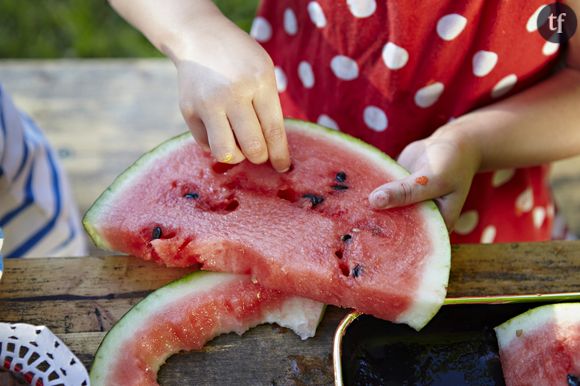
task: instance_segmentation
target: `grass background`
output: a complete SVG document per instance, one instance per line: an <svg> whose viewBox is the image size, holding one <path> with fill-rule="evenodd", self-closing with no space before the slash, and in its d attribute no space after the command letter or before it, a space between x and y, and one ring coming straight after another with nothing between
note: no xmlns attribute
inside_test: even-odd
<svg viewBox="0 0 580 386"><path fill-rule="evenodd" d="M33 1L13 0L0 0L0 58L64 58L113 57L150 57L161 56L153 46L137 31L117 15L105 0L37 0ZM245 30L249 30L258 0L215 0L215 2L225 14ZM160 0L160 7L164 2Z"/></svg>

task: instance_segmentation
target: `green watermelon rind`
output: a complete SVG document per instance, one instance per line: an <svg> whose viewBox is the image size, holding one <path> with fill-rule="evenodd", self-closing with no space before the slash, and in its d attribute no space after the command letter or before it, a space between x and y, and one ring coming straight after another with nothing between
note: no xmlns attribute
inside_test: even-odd
<svg viewBox="0 0 580 386"><path fill-rule="evenodd" d="M414 304L410 309L399 316L396 322L405 323L417 330L421 329L439 310L445 299L451 261L451 250L448 231L439 210L433 201L425 201L417 205L420 209L424 218L428 223L428 234L432 235L432 241L435 253L430 257L439 262L435 265L425 264L426 268L433 272L425 272L422 276L421 282L413 298ZM406 178L410 173L389 156L375 147L361 140L339 131L317 125L313 123L290 119L286 119L286 127L295 129L332 140L339 140L351 150L366 158L378 167L382 167L387 173L398 179Z"/></svg>
<svg viewBox="0 0 580 386"><path fill-rule="evenodd" d="M409 296L414 302L412 308L400 315L396 322L405 323L418 330L422 328L438 311L444 301L449 275L451 254L448 231L437 207L433 201L426 201L418 204L424 219L427 221L428 234L432 235L432 242L434 253L430 258L434 259L438 264L424 264L430 271L423 274L420 285L415 294ZM99 214L105 212L104 208L113 200L115 195L121 194L124 187L129 186L132 180L138 178L141 173L147 170L147 165L175 149L187 140L194 140L187 131L164 142L142 156L113 182L99 197L89 209L83 219L83 224L88 234L96 246L104 249L111 250L111 246L99 235L99 231L95 227L99 222ZM317 136L345 146L352 151L365 158L372 164L383 169L390 175L398 179L408 176L409 172L384 153L375 147L347 134L312 123L286 118L285 123L287 129L300 131L311 136Z"/></svg>
<svg viewBox="0 0 580 386"><path fill-rule="evenodd" d="M170 307L171 303L188 296L198 294L211 293L212 288L239 280L243 275L202 271L195 271L162 287L151 293L130 309L126 314L121 317L107 333L101 342L96 352L90 371L91 386L104 385L109 374L110 366L114 364L120 348L124 342L133 338L133 334L158 311ZM283 302L287 305L293 301L297 311L302 312L290 312L291 317L285 318L277 315L272 318L268 311L264 314L267 318L259 323L275 323L293 330L303 339L314 336L315 329L322 320L326 306L320 303L297 297L289 297ZM312 307L315 307L317 320L309 326L303 327L307 318L314 315ZM310 309L301 307L302 302L308 302ZM160 358L162 364L166 358ZM245 331L234 331L240 334Z"/></svg>
<svg viewBox="0 0 580 386"><path fill-rule="evenodd" d="M93 204L87 211L82 221L84 228L91 239L96 246L103 249L111 250L110 246L100 235L94 225L99 223L99 214L103 212L103 208L126 186L130 185L130 182L138 177L142 172L147 170L147 165L166 154L177 148L185 141L192 139L191 134L187 132L173 137L163 142L148 152L145 153L140 157L134 163L121 173L105 191L99 195Z"/></svg>
<svg viewBox="0 0 580 386"><path fill-rule="evenodd" d="M533 308L509 320L494 328L500 349L507 347L511 344L512 340L520 336L525 336L526 332L536 330L547 323L552 321L565 326L573 323L580 324L580 303L575 302L569 303L558 303L545 305Z"/></svg>

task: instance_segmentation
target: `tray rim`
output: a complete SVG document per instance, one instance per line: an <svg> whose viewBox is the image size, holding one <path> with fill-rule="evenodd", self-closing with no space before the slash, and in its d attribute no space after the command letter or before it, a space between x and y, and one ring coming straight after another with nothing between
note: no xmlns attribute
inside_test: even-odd
<svg viewBox="0 0 580 386"><path fill-rule="evenodd" d="M576 300L580 301L580 292L566 292L562 293L540 294L516 295L502 295L446 298L442 306L456 305L499 304L559 301L572 301ZM335 331L333 342L333 348L332 352L333 358L333 369L335 382L335 386L343 386L342 367L341 357L342 355L342 339L346 333L348 327L359 317L364 314L357 311L352 311L345 316L340 322Z"/></svg>

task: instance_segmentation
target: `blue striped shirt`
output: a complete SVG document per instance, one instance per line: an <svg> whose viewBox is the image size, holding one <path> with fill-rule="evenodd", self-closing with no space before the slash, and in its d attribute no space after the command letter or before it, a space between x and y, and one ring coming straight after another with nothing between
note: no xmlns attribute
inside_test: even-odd
<svg viewBox="0 0 580 386"><path fill-rule="evenodd" d="M53 256L78 256L86 253L86 246L80 225L79 217L71 196L69 187L55 153L48 143L42 132L28 116L16 109L11 99L0 85L0 227L4 232L3 256L7 258Z"/></svg>

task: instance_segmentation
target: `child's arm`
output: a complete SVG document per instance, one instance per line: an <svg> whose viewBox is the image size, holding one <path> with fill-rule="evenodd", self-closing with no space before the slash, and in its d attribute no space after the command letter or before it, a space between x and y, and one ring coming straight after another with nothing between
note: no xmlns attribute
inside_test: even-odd
<svg viewBox="0 0 580 386"><path fill-rule="evenodd" d="M277 171L285 171L291 166L280 104L276 86L273 63L265 51L248 35L228 20L210 0L110 0L111 5L127 20L144 33L157 48L171 58L178 70L180 107L185 120L197 142L209 145L213 154L218 161L232 163L241 162L245 157L256 164L269 160Z"/></svg>
<svg viewBox="0 0 580 386"><path fill-rule="evenodd" d="M576 32L569 42L566 60L567 67L549 79L517 95L467 114L441 127L430 137L407 146L398 159L412 173L410 177L383 185L369 195L370 204L377 208L384 208L401 206L430 199L435 199L449 228L452 228L459 215L466 198L474 174L481 171L512 167L521 167L541 164L580 154L580 32ZM580 0L567 1L573 9L580 10ZM421 175L428 178L417 180ZM427 184L416 183L427 180Z"/></svg>

